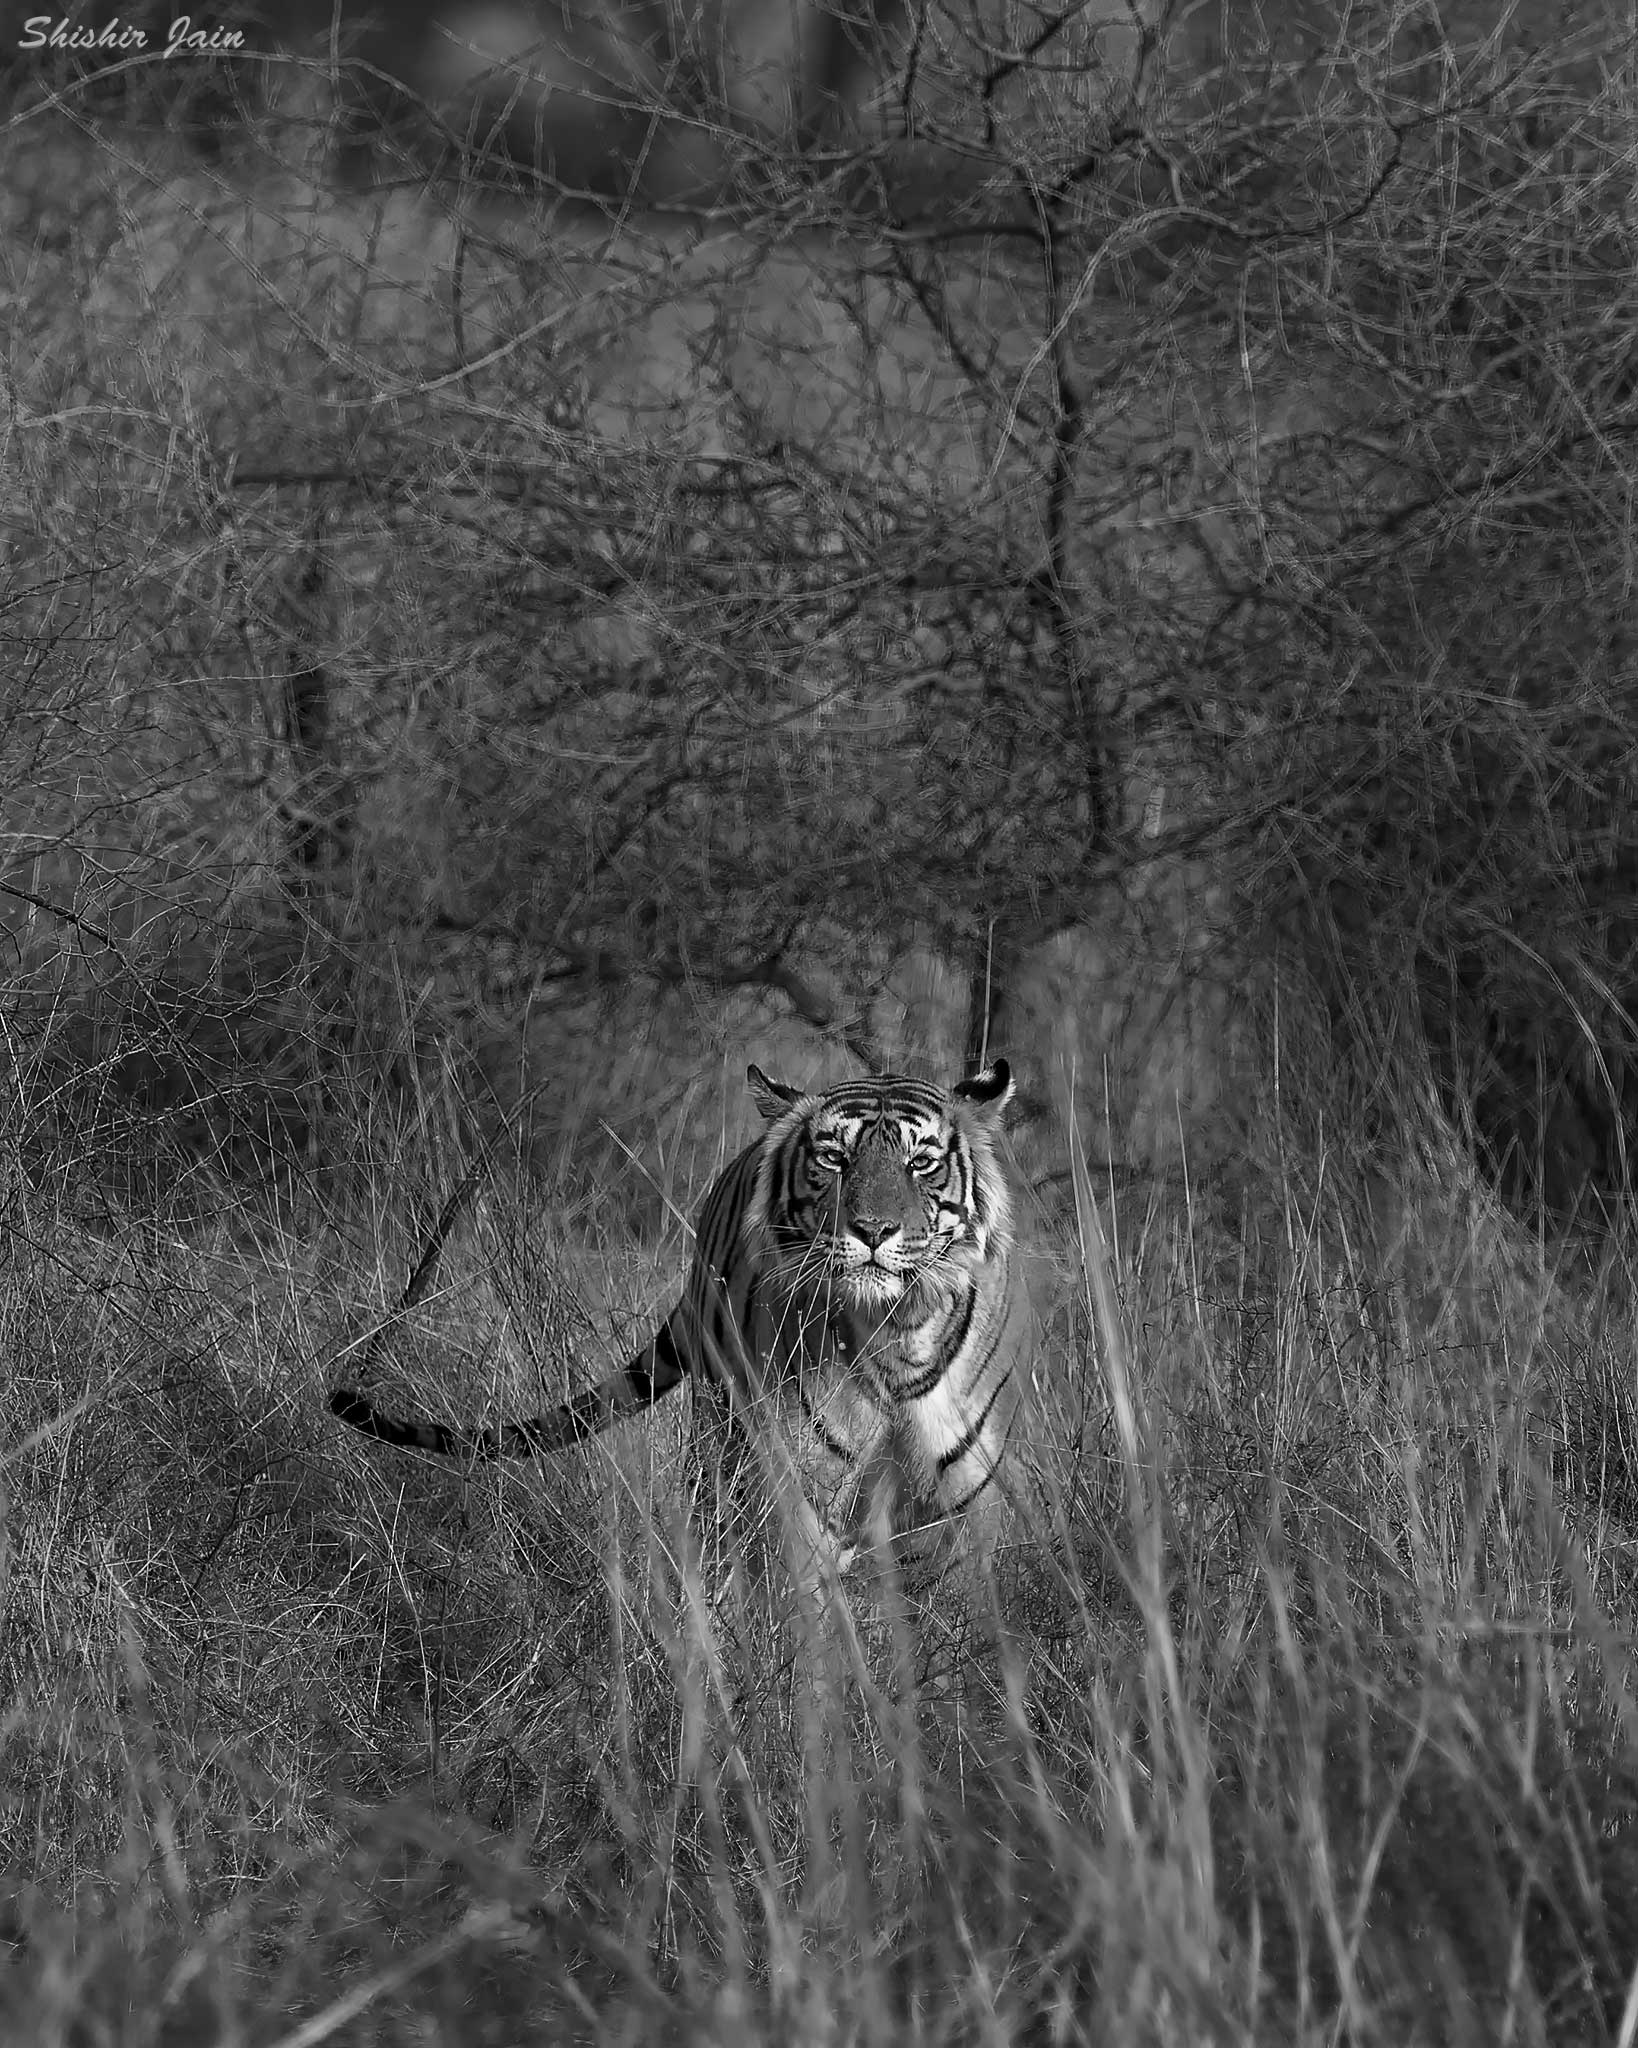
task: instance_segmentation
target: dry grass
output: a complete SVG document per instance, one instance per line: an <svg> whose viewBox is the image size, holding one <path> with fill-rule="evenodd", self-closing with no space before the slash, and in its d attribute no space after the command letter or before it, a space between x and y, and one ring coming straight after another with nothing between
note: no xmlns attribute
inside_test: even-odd
<svg viewBox="0 0 1638 2048"><path fill-rule="evenodd" d="M7 2018L15 2038L58 2040L1404 2041L1616 2039L1632 1970L1638 1862L1630 1832L1632 1430L1629 1324L1585 1285L1539 1275L1498 1225L1478 1277L1534 1312L1474 1337L1467 1298L1431 1309L1323 1211L1222 1230L1203 1212L1152 1213L1110 1259L1083 1171L1079 1228L1058 1255L1078 1277L1042 1356L1039 1445L1056 1527L999 1573L999 1635L947 1682L916 1691L917 1655L948 1614L856 1614L816 1691L780 1637L725 1642L687 1564L674 1480L679 1419L669 1414L543 1470L457 1472L343 1436L324 1412L324 1356L390 1292L360 1218L335 1218L322 1268L271 1232L93 1236L23 1178L9 1194L3 1340L13 1375L5 1524ZM463 1415L536 1404L617 1349L653 1269L549 1190L496 1182L448 1257L445 1286L379 1368L406 1402ZM425 1221L388 1206L382 1241L412 1244Z"/></svg>

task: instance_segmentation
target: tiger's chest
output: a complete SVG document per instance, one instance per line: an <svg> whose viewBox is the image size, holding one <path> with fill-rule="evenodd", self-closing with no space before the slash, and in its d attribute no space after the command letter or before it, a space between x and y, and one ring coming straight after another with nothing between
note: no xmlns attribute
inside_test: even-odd
<svg viewBox="0 0 1638 2048"><path fill-rule="evenodd" d="M756 1359L750 1363L753 1413L776 1431L811 1495L841 1501L866 1471L890 1466L908 1503L938 1504L941 1463L969 1425L971 1401L960 1367L963 1341L973 1329L976 1290L971 1288L899 1306L897 1312L873 1312L845 1305L835 1297L786 1302L756 1321Z"/></svg>

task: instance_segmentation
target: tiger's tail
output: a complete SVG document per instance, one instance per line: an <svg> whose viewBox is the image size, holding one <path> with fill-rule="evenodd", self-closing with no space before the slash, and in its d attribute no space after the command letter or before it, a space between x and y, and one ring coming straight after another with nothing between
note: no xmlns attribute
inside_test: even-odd
<svg viewBox="0 0 1638 2048"><path fill-rule="evenodd" d="M686 1375L688 1365L667 1321L652 1340L619 1372L544 1416L482 1428L457 1428L434 1422L394 1418L383 1413L354 1388L336 1388L328 1399L331 1412L347 1426L387 1444L470 1461L541 1457L596 1436L672 1393Z"/></svg>
<svg viewBox="0 0 1638 2048"><path fill-rule="evenodd" d="M672 1331L676 1312L622 1370L547 1415L485 1428L457 1428L430 1421L395 1418L380 1411L357 1388L337 1387L328 1398L331 1412L344 1424L383 1443L453 1458L482 1461L543 1456L593 1437L666 1396L687 1376L688 1358ZM368 1336L359 1350L360 1361L368 1360L408 1311L419 1305L433 1281L441 1253L461 1210L484 1172L482 1160L467 1173L445 1205L396 1305Z"/></svg>

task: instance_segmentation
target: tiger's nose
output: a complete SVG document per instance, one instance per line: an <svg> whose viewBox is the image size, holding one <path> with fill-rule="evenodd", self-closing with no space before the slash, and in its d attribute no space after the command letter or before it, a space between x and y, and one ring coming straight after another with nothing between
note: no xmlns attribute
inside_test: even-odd
<svg viewBox="0 0 1638 2048"><path fill-rule="evenodd" d="M899 1226L894 1220L855 1216L850 1219L849 1227L852 1234L859 1239L872 1251L877 1250L885 1240L896 1234Z"/></svg>

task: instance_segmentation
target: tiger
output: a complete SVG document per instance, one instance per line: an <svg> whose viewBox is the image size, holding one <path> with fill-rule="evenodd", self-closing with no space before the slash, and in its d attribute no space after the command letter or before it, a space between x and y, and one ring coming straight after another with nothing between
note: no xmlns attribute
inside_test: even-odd
<svg viewBox="0 0 1638 2048"><path fill-rule="evenodd" d="M990 1554L1004 1511L1004 1465L1031 1369L1032 1317L1019 1263L1012 1193L994 1141L1014 1084L1007 1061L999 1059L949 1089L896 1074L876 1074L813 1093L747 1070L750 1093L768 1127L727 1166L705 1195L684 1292L649 1341L617 1374L537 1418L472 1429L389 1417L353 1388L337 1388L329 1405L340 1421L384 1443L467 1460L540 1457L581 1442L648 1408L689 1378L695 1390L697 1479L721 1516L746 1513L746 1473L760 1467L798 1533L806 1567L845 1572L883 1546L925 1564L960 1542L970 1557Z"/></svg>

